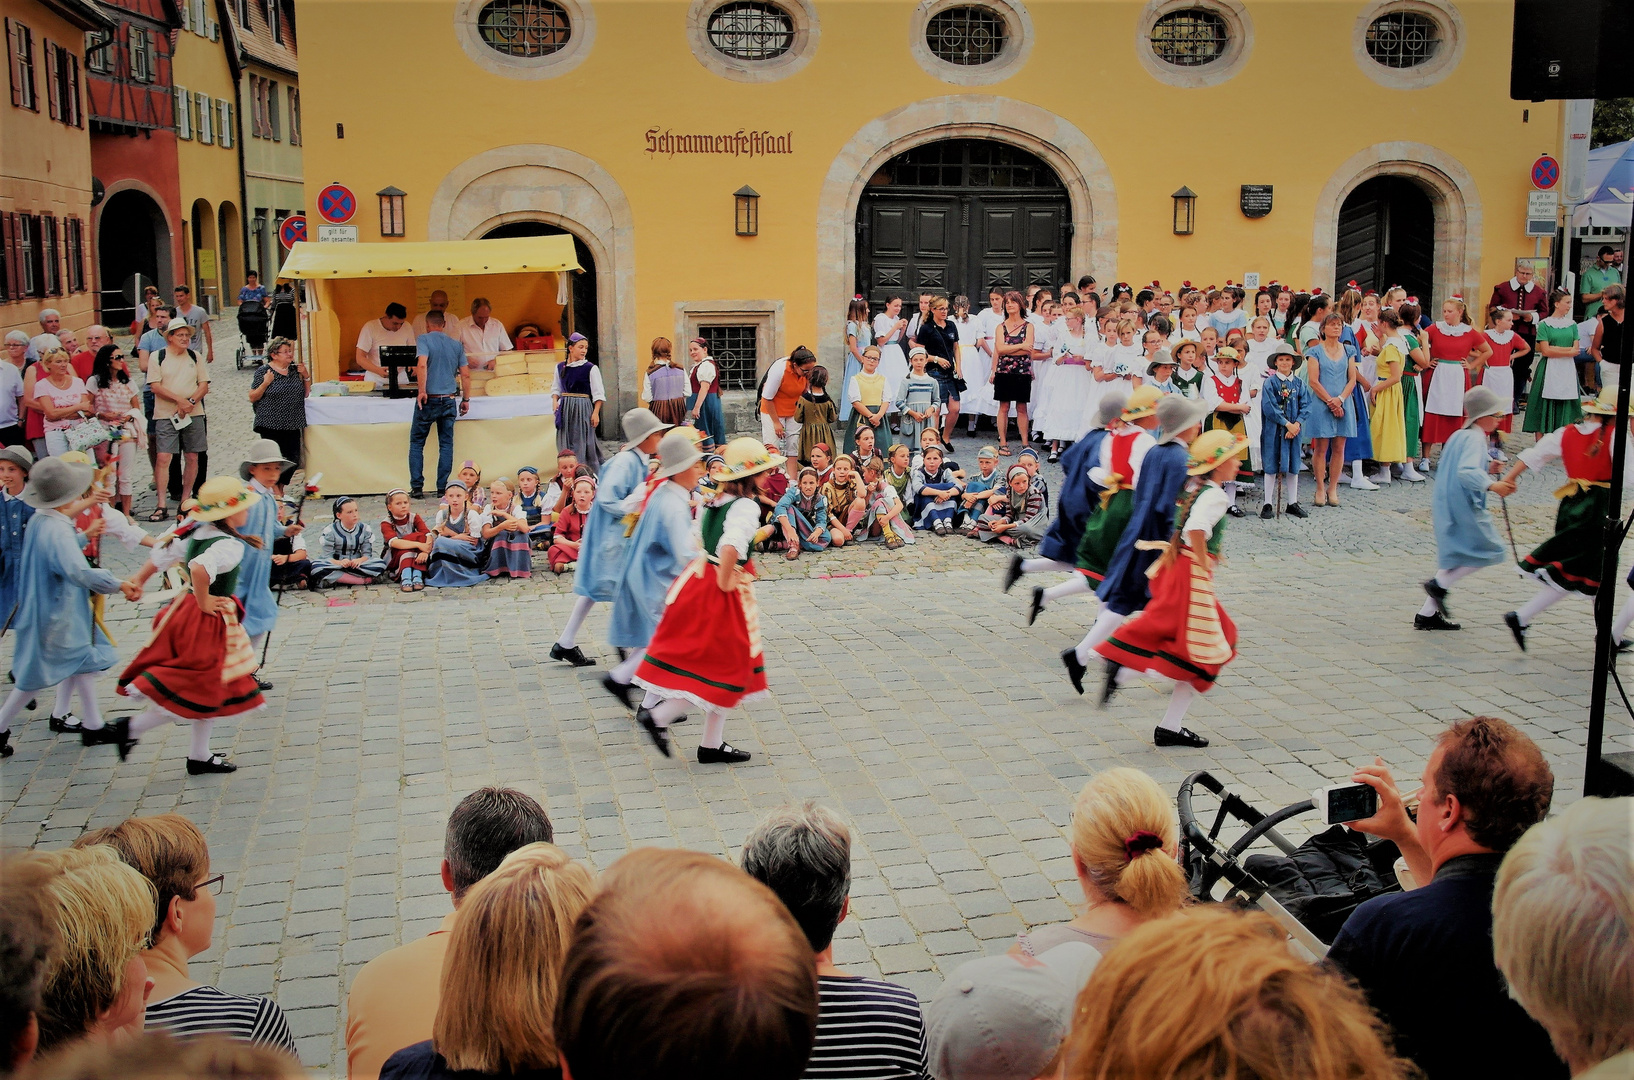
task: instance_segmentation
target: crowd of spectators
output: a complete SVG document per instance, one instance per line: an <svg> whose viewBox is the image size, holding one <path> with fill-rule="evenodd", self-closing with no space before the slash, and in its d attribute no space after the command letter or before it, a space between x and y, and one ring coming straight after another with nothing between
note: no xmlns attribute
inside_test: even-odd
<svg viewBox="0 0 1634 1080"><path fill-rule="evenodd" d="M1382 762L1355 774L1379 792L1379 813L1351 827L1397 844L1414 888L1366 901L1348 919L1324 962L1300 956L1271 917L1193 900L1178 862L1174 808L1146 774L1122 767L1093 776L1074 800L1067 838L1086 907L1072 922L1023 932L1008 951L957 967L924 1008L908 988L838 969L833 941L851 906L851 832L836 813L813 801L773 808L745 839L739 866L699 852L648 847L629 852L598 875L557 848L545 808L521 791L485 787L464 798L449 818L440 873L453 905L437 932L375 957L356 975L347 1004L348 1075L356 1080L610 1080L635 1076L980 1080L1078 1080L1155 1077L1284 1080L1492 1076L1627 1078L1634 1064L1634 800L1584 799L1550 820L1553 776L1537 746L1506 721L1481 716L1452 725L1436 740L1416 795L1400 792ZM290 1077L301 1075L281 1012L266 999L235 997L189 979L186 962L210 945L218 883L203 836L187 819L170 813L86 832L69 851L12 853L0 867L0 1074L47 1078Z"/></svg>

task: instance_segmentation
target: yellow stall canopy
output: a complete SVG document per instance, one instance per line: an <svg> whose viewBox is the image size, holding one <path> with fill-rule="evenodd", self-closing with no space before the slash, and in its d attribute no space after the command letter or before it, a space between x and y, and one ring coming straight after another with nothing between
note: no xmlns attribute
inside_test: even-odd
<svg viewBox="0 0 1634 1080"><path fill-rule="evenodd" d="M296 243L279 270L279 277L317 279L410 277L580 271L571 235L464 241L381 243Z"/></svg>

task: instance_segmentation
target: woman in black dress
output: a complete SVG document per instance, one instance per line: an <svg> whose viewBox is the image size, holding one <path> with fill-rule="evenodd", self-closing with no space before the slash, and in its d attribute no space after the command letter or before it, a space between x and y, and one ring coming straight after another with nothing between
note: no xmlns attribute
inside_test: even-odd
<svg viewBox="0 0 1634 1080"><path fill-rule="evenodd" d="M999 436L999 454L1004 458L1012 455L1007 441L1009 406L1014 403L1022 445L1026 445L1030 435L1028 412L1033 374L1031 358L1034 340L1033 326L1025 318L1023 297L1020 292L1011 291L1004 294L1005 320L997 329L996 360L993 372L989 377L997 407L997 424Z"/></svg>

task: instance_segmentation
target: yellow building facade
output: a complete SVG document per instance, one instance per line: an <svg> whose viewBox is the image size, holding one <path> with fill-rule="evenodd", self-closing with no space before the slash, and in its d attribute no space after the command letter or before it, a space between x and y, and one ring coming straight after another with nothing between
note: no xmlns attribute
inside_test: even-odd
<svg viewBox="0 0 1634 1080"><path fill-rule="evenodd" d="M315 194L337 180L358 195L359 240L383 240L374 193L393 187L404 194L405 239L471 239L546 229L572 232L592 272L574 281L573 325L595 338L610 398L622 408L634 404L651 337L729 339L747 360L725 366L741 390L773 359L804 342L837 374L850 298L964 292L980 307L988 287L1076 280L1212 284L1247 278L1329 289L1352 278L1375 287L1401 283L1428 299L1481 296L1535 248L1523 233L1531 160L1559 147L1559 109L1507 100L1510 0L467 0L398 5L296 0L303 34L308 232L316 233ZM1190 233L1177 233L1180 189L1196 193ZM495 312L508 326L533 313Z"/></svg>
<svg viewBox="0 0 1634 1080"><path fill-rule="evenodd" d="M237 87L216 0L178 0L184 15L174 54L172 71L176 98L178 172L188 266L185 281L193 288L195 302L215 312L235 302L244 267Z"/></svg>

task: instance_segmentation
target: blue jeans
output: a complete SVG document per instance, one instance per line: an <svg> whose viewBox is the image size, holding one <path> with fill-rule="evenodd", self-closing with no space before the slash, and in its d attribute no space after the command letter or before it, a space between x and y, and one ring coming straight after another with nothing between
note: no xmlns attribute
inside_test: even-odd
<svg viewBox="0 0 1634 1080"><path fill-rule="evenodd" d="M408 459L411 491L423 491L424 445L434 423L438 436L437 493L445 489L451 472L454 454L454 427L458 412L458 403L455 397L430 397L423 403L416 403L411 428Z"/></svg>

